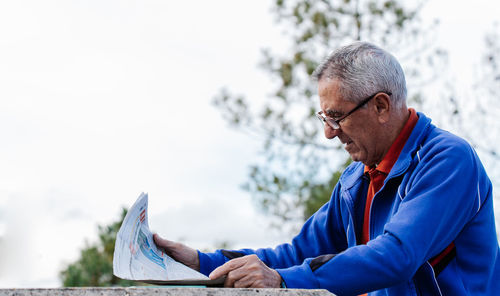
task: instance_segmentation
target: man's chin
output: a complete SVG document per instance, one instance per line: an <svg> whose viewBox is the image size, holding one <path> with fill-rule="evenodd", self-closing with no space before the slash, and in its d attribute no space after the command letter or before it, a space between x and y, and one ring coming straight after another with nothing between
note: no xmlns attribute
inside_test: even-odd
<svg viewBox="0 0 500 296"><path fill-rule="evenodd" d="M349 153L350 157L353 162L362 162L362 160L359 154L357 153Z"/></svg>
<svg viewBox="0 0 500 296"><path fill-rule="evenodd" d="M358 160L357 156L350 153L349 153L351 160L354 162L358 161Z"/></svg>

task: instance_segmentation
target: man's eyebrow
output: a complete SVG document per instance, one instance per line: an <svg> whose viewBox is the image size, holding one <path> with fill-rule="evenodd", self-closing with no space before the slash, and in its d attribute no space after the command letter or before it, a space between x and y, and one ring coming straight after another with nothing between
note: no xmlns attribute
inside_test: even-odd
<svg viewBox="0 0 500 296"><path fill-rule="evenodd" d="M326 115L333 118L342 116L343 114L343 112L338 110L332 109L327 109L329 110L325 110L325 115Z"/></svg>

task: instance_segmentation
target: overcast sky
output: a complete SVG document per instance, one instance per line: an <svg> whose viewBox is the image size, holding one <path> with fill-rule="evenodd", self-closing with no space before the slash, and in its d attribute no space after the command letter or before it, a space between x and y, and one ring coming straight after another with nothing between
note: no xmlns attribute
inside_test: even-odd
<svg viewBox="0 0 500 296"><path fill-rule="evenodd" d="M261 47L271 47L279 52L287 47L270 13L270 1L27 1L0 1L0 136L3 141L0 147L0 287L59 287L58 271L66 264L77 258L80 249L96 239L96 226L117 220L121 206L130 207L142 191L149 192L150 224L152 230L172 239L181 239L196 248L205 248L226 240L238 247L272 246L285 238L267 230L265 218L257 213L251 199L240 188L246 177L249 165L260 147L258 141L229 129L210 101L224 85L253 98L262 98L272 89L267 74L258 69ZM441 18L439 41L449 50L454 71L467 73L478 63L484 31L491 26L499 10L486 1L476 1L474 5L444 0L430 2L425 11L426 19Z"/></svg>

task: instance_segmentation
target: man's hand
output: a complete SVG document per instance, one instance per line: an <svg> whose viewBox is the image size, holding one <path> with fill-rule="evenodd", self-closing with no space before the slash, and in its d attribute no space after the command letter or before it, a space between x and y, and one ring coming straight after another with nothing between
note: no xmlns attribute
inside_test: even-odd
<svg viewBox="0 0 500 296"><path fill-rule="evenodd" d="M226 279L224 285L226 287L245 288L249 287L256 288L280 288L282 279L277 271L268 267L255 255L246 256L230 260L223 265L218 267L209 275L210 279L215 279L220 277L226 275Z"/></svg>
<svg viewBox="0 0 500 296"><path fill-rule="evenodd" d="M182 263L187 266L195 270L200 271L200 265L197 251L183 244L167 240L162 238L157 234L153 234L154 241L158 248L162 249L170 256L177 261Z"/></svg>

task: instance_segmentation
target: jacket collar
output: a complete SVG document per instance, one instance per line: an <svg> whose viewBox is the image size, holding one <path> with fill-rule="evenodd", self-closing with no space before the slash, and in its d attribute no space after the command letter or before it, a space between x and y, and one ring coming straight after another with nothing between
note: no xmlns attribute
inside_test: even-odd
<svg viewBox="0 0 500 296"><path fill-rule="evenodd" d="M421 147L421 143L422 143L432 127L431 119L427 117L422 113L418 112L419 119L409 138L402 151L397 161L393 167L387 178L398 176L405 172L408 169L415 154Z"/></svg>
<svg viewBox="0 0 500 296"><path fill-rule="evenodd" d="M419 118L413 130L391 171L387 177L387 180L400 175L406 171L410 165L414 155L420 147L421 143L424 139L433 125L431 123L431 119L427 117L421 112L417 112ZM340 183L343 188L348 189L354 186L357 181L362 177L364 170L364 165L359 162L354 162L344 171L339 180Z"/></svg>

